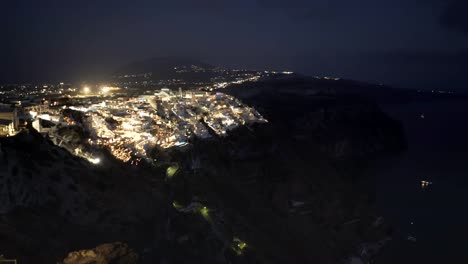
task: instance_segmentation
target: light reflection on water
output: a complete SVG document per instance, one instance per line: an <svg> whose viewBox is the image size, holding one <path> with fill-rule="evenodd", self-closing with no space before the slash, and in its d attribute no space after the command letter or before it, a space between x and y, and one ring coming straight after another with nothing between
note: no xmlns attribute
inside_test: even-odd
<svg viewBox="0 0 468 264"><path fill-rule="evenodd" d="M377 207L380 212L395 228L395 239L382 254L380 263L468 263L468 101L459 101L457 102L440 102L414 103L403 105L386 105L381 107L391 116L402 121L404 125L409 147L408 151L396 157L380 162L375 170L377 177ZM429 186L423 189L420 183L424 180L433 182ZM408 236L414 237L416 242L408 241ZM420 118L423 113L425 118Z"/></svg>

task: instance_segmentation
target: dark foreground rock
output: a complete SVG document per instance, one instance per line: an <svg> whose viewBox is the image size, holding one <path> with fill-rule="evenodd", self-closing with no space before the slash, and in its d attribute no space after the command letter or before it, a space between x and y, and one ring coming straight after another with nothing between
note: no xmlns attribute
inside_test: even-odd
<svg viewBox="0 0 468 264"><path fill-rule="evenodd" d="M136 253L124 243L117 242L113 243L104 244L100 245L93 249L76 251L68 254L61 264L135 264L139 263L138 260L138 254Z"/></svg>

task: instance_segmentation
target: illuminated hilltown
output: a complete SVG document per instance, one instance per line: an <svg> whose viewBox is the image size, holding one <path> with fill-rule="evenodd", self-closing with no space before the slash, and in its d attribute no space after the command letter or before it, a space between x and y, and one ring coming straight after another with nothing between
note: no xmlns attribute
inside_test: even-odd
<svg viewBox="0 0 468 264"><path fill-rule="evenodd" d="M267 122L257 110L244 104L233 96L218 92L210 92L213 88L224 87L227 83L215 84L208 89L184 90L180 88L175 91L168 88L153 90L153 94L148 94L129 96L127 90L116 87L107 86L95 87L84 86L80 89L74 88L64 88L62 83L52 89L44 85L41 89L43 96L49 90L52 99L35 99L40 97L35 94L30 101L12 101L16 106L3 105L0 111L1 127L1 136L13 136L26 126L27 121L31 122L33 128L45 136L49 137L56 145L63 147L75 155L80 156L95 164L100 163L100 158L92 154L94 149L106 148L116 159L136 165L142 159L147 158L147 152L155 147L165 149L173 147L181 147L187 145L192 138L206 139L215 136L225 137L229 131L243 125ZM82 145L72 144L69 137L64 136L62 132L67 128L78 128L85 133L83 139L88 147L85 151ZM69 93L64 99L60 94ZM232 83L239 83L244 80L236 80Z"/></svg>
<svg viewBox="0 0 468 264"><path fill-rule="evenodd" d="M222 93L192 92L175 94L166 88L152 96L143 96L132 98L121 98L105 100L87 105L71 107L69 109L82 112L86 115L85 121L81 124L90 133L89 144L107 147L115 157L125 162L129 161L133 156L142 158L146 157L146 151L155 146L166 148L177 146L184 146L190 138L195 136L202 139L209 138L213 134L220 136L225 136L227 132L241 125L267 121L254 109L244 105L239 101L231 96ZM75 125L76 121L69 118L64 118L68 125Z"/></svg>

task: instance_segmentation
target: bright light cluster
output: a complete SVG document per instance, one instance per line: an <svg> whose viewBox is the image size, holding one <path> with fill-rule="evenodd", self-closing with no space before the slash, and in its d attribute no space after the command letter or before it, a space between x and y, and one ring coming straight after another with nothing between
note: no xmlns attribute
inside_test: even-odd
<svg viewBox="0 0 468 264"><path fill-rule="evenodd" d="M86 117L83 126L91 135L88 142L93 145L107 148L116 158L125 162L130 162L135 165L143 158L147 158L147 151L156 146L167 148L186 145L191 137L207 138L215 134L219 136L226 136L227 132L239 126L259 122L268 122L256 110L243 104L234 97L222 93L190 92L180 92L176 94L166 88L152 96L143 96L132 98L111 99L85 106L77 106L70 108L84 112Z"/></svg>

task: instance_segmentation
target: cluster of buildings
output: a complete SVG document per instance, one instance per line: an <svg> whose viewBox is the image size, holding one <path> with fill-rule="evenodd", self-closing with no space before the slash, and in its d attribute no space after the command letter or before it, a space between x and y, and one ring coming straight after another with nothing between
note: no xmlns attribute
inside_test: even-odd
<svg viewBox="0 0 468 264"><path fill-rule="evenodd" d="M90 135L88 144L107 148L115 157L125 162L133 161L148 157L146 152L155 147L167 148L186 145L192 137L204 139L215 135L224 136L231 130L242 125L259 122L268 122L255 109L247 106L232 96L221 93L212 93L199 91L175 92L168 89L162 89L153 94L130 98L124 98L104 99L100 102L95 102L90 104L68 107L72 110L82 112L86 118L80 123ZM60 118L70 125L77 125L74 119Z"/></svg>
<svg viewBox="0 0 468 264"><path fill-rule="evenodd" d="M12 107L11 105L0 104L0 137L11 136L15 135L18 132L19 128L19 120L18 111L16 107Z"/></svg>
<svg viewBox="0 0 468 264"><path fill-rule="evenodd" d="M43 135L48 135L62 144L75 148L72 144L67 144L66 139L57 133L59 127L82 127L90 137L85 139L89 145L106 148L117 158L125 162L131 162L148 157L147 151L155 147L167 148L186 145L194 137L204 139L214 135L224 136L237 127L257 122L267 122L255 109L245 105L237 99L227 94L212 92L230 85L257 81L263 77L279 74L290 74L290 72L277 72L241 70L228 70L220 68L195 65L173 67L174 77L165 79L154 79L152 72L118 76L114 80L116 86L83 86L75 89L71 84L60 83L56 84L11 84L0 88L1 101L9 104L0 106L0 136L13 136L23 128L27 122L31 122L32 127ZM79 112L84 118L76 119L66 114L65 110ZM155 87L168 87L179 87L178 92L165 88L154 91ZM190 88L195 90L182 91L180 87ZM141 90L141 86L149 88L145 91Z"/></svg>

